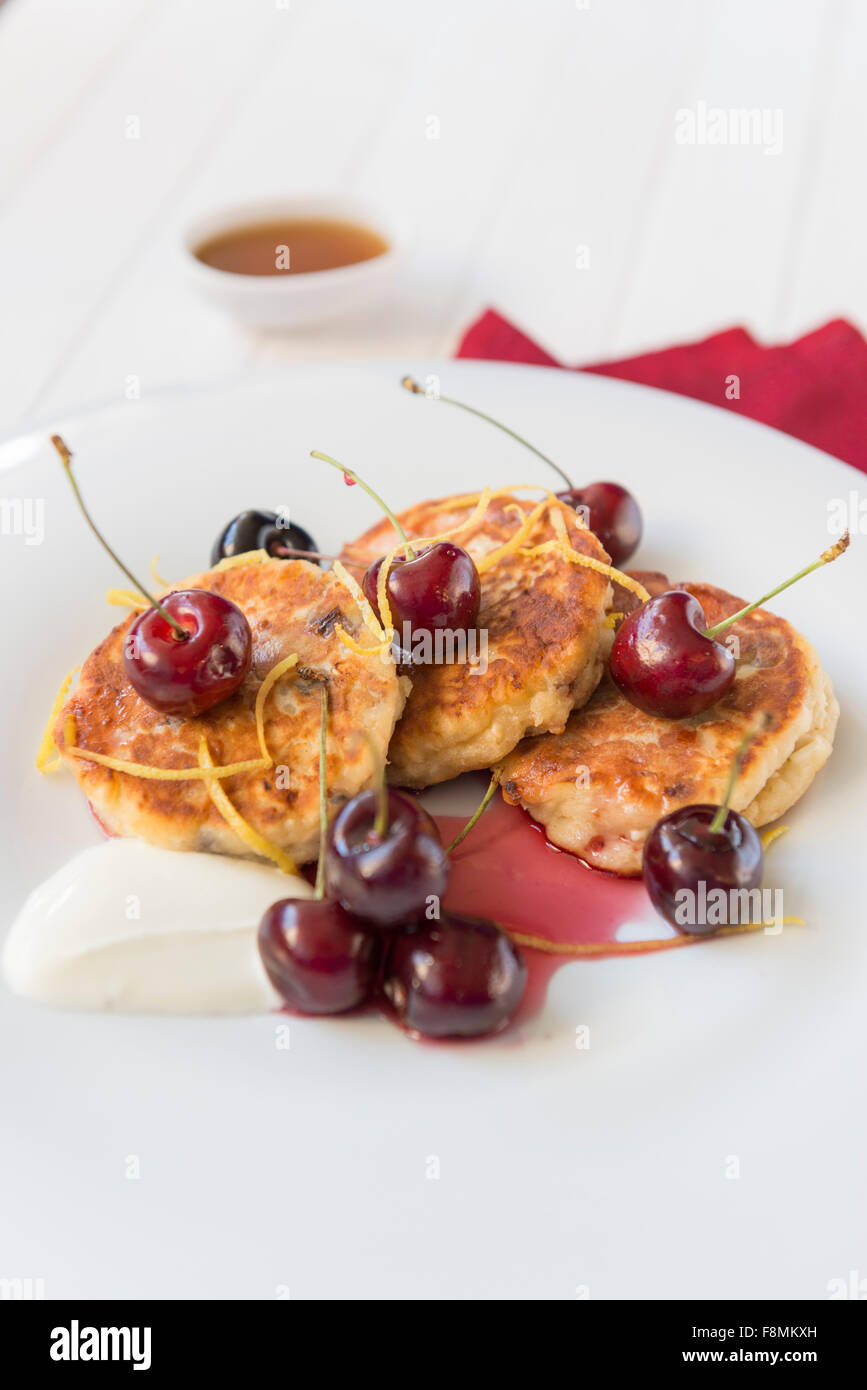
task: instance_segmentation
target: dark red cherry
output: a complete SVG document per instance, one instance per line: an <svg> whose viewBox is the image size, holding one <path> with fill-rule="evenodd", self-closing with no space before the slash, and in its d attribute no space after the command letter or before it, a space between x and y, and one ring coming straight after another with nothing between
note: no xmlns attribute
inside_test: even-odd
<svg viewBox="0 0 867 1390"><path fill-rule="evenodd" d="M632 494L615 482L598 482L558 492L558 498L577 509L586 508L587 527L595 534L609 555L614 566L621 567L631 557L640 543L643 527L641 512Z"/></svg>
<svg viewBox="0 0 867 1390"><path fill-rule="evenodd" d="M325 875L326 891L353 914L387 929L409 924L423 914L429 898L442 899L448 881L449 861L433 818L416 801L390 788L387 793L388 816L385 831L380 835L375 828L380 799L375 791L362 792L345 804L331 824L326 841Z"/></svg>
<svg viewBox="0 0 867 1390"><path fill-rule="evenodd" d="M161 604L188 635L183 640L160 612L150 607L138 617L129 630L123 646L123 664L133 689L150 705L163 713L192 717L230 697L242 683L250 667L253 640L247 618L233 602L209 590L193 589L170 593Z"/></svg>
<svg viewBox="0 0 867 1390"><path fill-rule="evenodd" d="M522 998L528 973L520 951L493 922L445 913L439 921L426 922L389 938L382 976L382 990L398 1022L410 1031L429 1037L446 1038L477 1037L499 1031L509 1023Z"/></svg>
<svg viewBox="0 0 867 1390"><path fill-rule="evenodd" d="M301 1013L323 1015L345 1012L362 1004L370 993L376 976L379 958L379 940L375 934L364 930L340 904L327 899L299 900L288 898L273 904L263 916L258 931L259 952L270 981L289 1007Z"/></svg>
<svg viewBox="0 0 867 1390"><path fill-rule="evenodd" d="M404 637L407 623L411 632L440 630L467 631L475 627L480 606L481 590L479 575L471 556L464 549L445 540L421 549L412 560L397 556L390 566L387 583L388 597L394 624L400 638ZM377 584L383 557L369 566L363 577L362 590L378 614Z"/></svg>
<svg viewBox="0 0 867 1390"><path fill-rule="evenodd" d="M673 719L694 715L708 708L728 692L735 678L736 663L731 651L706 633L705 613L697 599L684 590L670 590L648 600L626 618L617 631L611 650L610 671L614 681L630 702L647 713Z"/></svg>
<svg viewBox="0 0 867 1390"><path fill-rule="evenodd" d="M643 855L643 877L649 895L657 911L672 925L691 934L707 934L722 925L735 925L751 919L747 900L730 897L731 890L750 890L759 888L762 880L763 852L760 839L751 823L741 814L728 809L719 830L711 829L719 807L701 804L680 808L657 823L646 840ZM708 898L714 890L721 890L726 897Z"/></svg>
<svg viewBox="0 0 867 1390"><path fill-rule="evenodd" d="M284 525L276 512L256 510L247 510L234 517L226 526L212 547L211 566L217 565L220 560L263 548L270 555L276 558L283 558L287 550L294 551L318 552L317 544L305 529L295 524Z"/></svg>

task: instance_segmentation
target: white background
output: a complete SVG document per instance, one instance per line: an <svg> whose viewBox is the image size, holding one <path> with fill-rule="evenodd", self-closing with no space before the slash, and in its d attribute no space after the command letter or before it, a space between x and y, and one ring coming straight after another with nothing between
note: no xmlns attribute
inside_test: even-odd
<svg viewBox="0 0 867 1390"><path fill-rule="evenodd" d="M121 397L131 376L144 394L161 384L205 380L278 361L451 354L462 329L488 304L498 306L565 361L586 362L683 340L741 321L768 340L784 340L841 313L867 323L867 260L862 251L867 7L852 0L450 0L415 5L393 0L8 0L0 9L0 435L61 409ZM179 232L192 216L239 197L336 189L367 195L410 219L417 238L406 278L390 300L366 316L282 339L249 337L191 297L179 265ZM783 151L676 143L676 111L698 105L782 111ZM588 247L589 266L576 268L578 246ZM439 140L427 139L431 116L439 120ZM131 117L141 138L126 139Z"/></svg>

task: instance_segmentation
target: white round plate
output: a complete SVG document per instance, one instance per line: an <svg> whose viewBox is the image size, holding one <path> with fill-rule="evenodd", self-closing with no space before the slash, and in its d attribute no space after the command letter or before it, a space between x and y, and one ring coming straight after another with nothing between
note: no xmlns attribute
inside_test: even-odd
<svg viewBox="0 0 867 1390"><path fill-rule="evenodd" d="M651 956L568 964L554 977L545 1011L517 1036L463 1047L417 1046L379 1018L290 1022L290 1048L278 1047L277 1018L163 1019L51 1012L2 994L2 1278L42 1279L47 1297L519 1299L827 1296L830 1282L867 1269L863 1189L867 1052L863 1023L867 954L863 881L867 655L857 603L867 569L862 537L845 558L780 597L774 606L814 641L839 693L842 715L835 752L771 853L787 907L808 925ZM510 422L584 481L612 477L634 489L644 509L647 539L635 562L754 597L816 557L828 543L828 504L864 495L864 476L788 438L705 405L593 376L503 365L444 362L297 367L199 391L166 393L54 422L77 455L78 477L100 523L135 571L159 553L161 572L177 579L203 567L220 526L242 508L287 506L328 551L376 519L373 503L307 454L321 448L358 469L398 508L424 497L495 484L553 481L544 464L482 423L398 388L405 370ZM75 510L45 430L0 446L0 492L35 509L6 507L0 549L5 655L2 695L2 896L7 925L30 888L98 836L71 777L38 778L32 760L60 676L86 654L116 618L102 596L119 579ZM16 533L15 515L33 521L30 535ZM590 1048L575 1046L581 1028L589 1027Z"/></svg>

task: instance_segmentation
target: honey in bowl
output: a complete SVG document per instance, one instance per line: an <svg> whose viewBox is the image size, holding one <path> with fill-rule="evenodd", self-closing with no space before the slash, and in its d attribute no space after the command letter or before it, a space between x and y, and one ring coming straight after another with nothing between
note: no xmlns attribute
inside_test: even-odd
<svg viewBox="0 0 867 1390"><path fill-rule="evenodd" d="M366 226L348 221L320 217L272 220L236 227L204 241L194 250L197 259L214 268L236 274L256 276L281 276L314 272L357 264L381 255L390 247L380 234Z"/></svg>

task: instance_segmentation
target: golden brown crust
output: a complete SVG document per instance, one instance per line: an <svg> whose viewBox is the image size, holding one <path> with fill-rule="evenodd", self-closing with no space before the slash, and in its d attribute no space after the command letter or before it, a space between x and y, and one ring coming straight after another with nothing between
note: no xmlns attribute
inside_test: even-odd
<svg viewBox="0 0 867 1390"><path fill-rule="evenodd" d="M600 649L606 603L610 593L609 579L552 551L539 555L509 554L481 574L482 599L477 628L487 636L487 670L466 662L412 667L412 690L389 751L391 781L410 786L427 786L472 769L489 767L509 752L526 733L562 729L572 708L589 698L603 670ZM529 515L537 503L522 496L494 497L481 520L452 538L478 562L516 535L522 513ZM438 535L451 530L472 515L475 497L433 500L411 507L398 518L410 537ZM344 549L344 557L369 562L398 544L393 528L384 520ZM582 526L573 509L553 501L563 517L571 544L580 552L607 564L608 557L596 538ZM546 510L522 544L529 548L554 539L556 534Z"/></svg>
<svg viewBox="0 0 867 1390"><path fill-rule="evenodd" d="M367 730L383 757L406 693L389 655L359 656L346 648L335 633L338 622L362 644L372 644L351 594L332 575L307 562L274 560L197 574L174 588L208 588L232 600L244 611L254 636L251 671L237 694L194 720L162 715L137 696L128 681L121 661L123 641L135 615L118 625L84 662L79 684L55 724L55 738L64 754L66 716L75 717L78 746L123 760L168 768L196 767L200 737L204 732L214 762L223 765L260 757L254 714L257 691L270 668L294 652L298 665L277 682L264 707L266 739L275 766L263 772L240 774L220 782L237 810L260 833L303 863L315 857L318 846L318 756L320 716L319 677L326 678L329 696L328 786L331 803L338 803L372 783L371 754L359 731ZM107 831L141 838L170 849L250 853L214 807L203 782L146 780L63 754Z"/></svg>
<svg viewBox="0 0 867 1390"><path fill-rule="evenodd" d="M624 874L639 873L643 841L657 819L686 804L718 801L723 795L733 756L745 733L770 717L747 750L732 803L759 825L783 813L798 799L829 754L838 715L833 693L810 644L781 617L760 608L728 630L738 641L736 681L726 697L701 715L677 721L654 718L631 705L606 675L588 706L572 715L564 734L525 741L507 760L503 775L504 799L523 806L545 826L553 842L572 851L593 866ZM701 602L710 626L739 610L743 601L709 585L681 584Z"/></svg>

